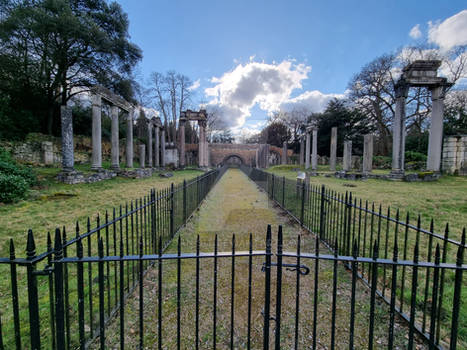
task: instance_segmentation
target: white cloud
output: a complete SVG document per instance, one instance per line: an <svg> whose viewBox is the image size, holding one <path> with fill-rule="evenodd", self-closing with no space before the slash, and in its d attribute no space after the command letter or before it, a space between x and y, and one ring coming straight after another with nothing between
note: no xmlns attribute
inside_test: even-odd
<svg viewBox="0 0 467 350"><path fill-rule="evenodd" d="M420 29L420 25L418 24L417 24L410 30L409 35L410 37L414 39L419 39L422 35L422 33Z"/></svg>
<svg viewBox="0 0 467 350"><path fill-rule="evenodd" d="M239 64L231 71L227 72L220 77L213 77L210 82L216 85L205 90L206 97L211 98L207 107L216 105L220 112L221 117L229 128L241 127L250 113L251 108L257 105L263 110L269 113L278 110L283 103L289 100L292 92L296 89L302 89L302 81L308 78L311 67L304 64L295 64L293 60L285 60L279 63L268 64L263 62L255 62L253 55L247 64Z"/></svg>
<svg viewBox="0 0 467 350"><path fill-rule="evenodd" d="M192 91L198 89L200 86L200 79L197 80L193 82L193 83L188 89Z"/></svg>
<svg viewBox="0 0 467 350"><path fill-rule="evenodd" d="M311 91L306 91L300 95L294 98L288 100L281 104L281 109L284 111L289 112L295 109L304 109L312 113L322 112L326 107L330 100L334 98L344 98L346 94L325 94L317 90Z"/></svg>
<svg viewBox="0 0 467 350"><path fill-rule="evenodd" d="M442 22L433 23L432 21L428 22L429 27L428 38L429 42L436 44L443 50L448 50L456 46L467 44L467 10L462 10L462 11L448 18Z"/></svg>

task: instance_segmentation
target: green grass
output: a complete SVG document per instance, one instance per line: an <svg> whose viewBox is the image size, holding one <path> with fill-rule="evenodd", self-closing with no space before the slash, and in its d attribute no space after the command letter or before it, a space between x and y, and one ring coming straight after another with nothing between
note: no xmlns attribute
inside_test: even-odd
<svg viewBox="0 0 467 350"><path fill-rule="evenodd" d="M431 218L435 223L435 232L443 234L447 222L449 222L451 238L460 240L463 228L467 226L467 177L450 176L446 175L434 182L395 182L377 179L359 180L354 181L322 176L310 177L310 183L314 185L324 185L329 189L342 193L351 192L355 198L367 200L383 207L384 214L389 206L394 214L399 207L401 218L405 218L407 211L414 220L420 213L423 227L428 229ZM296 180L298 166L292 165L272 167L266 170L278 176L284 176L292 180ZM323 171L329 168L325 166L321 166ZM350 184L356 187L346 187Z"/></svg>
<svg viewBox="0 0 467 350"><path fill-rule="evenodd" d="M172 178L160 178L156 172L152 177L140 179L116 178L90 184L69 185L56 182L54 178L61 169L53 168L37 168L41 185L32 190L29 199L13 204L0 206L0 256L9 257L9 239L14 238L17 257L25 257L27 230L33 229L36 245L36 255L46 251L47 231L53 233L56 227L66 227L70 239L74 234L76 220L80 223L82 233L86 231L86 219L91 217L91 227L95 227L98 212L103 223L106 209L112 217L112 208L117 208L117 216L119 206L148 196L151 189L164 189L169 187L171 183L179 183L186 179L191 179L203 173L193 170L174 171ZM4 342L7 348L13 347L13 335L10 266L0 264L0 272L5 276L0 283L0 303ZM39 276L38 281L42 346L47 349L50 345L50 330L48 278ZM24 267L18 266L18 278L21 334L23 346L29 347L29 327L27 313L28 309L26 273ZM70 264L69 273L70 302L74 303L70 309L73 322L72 329L77 330L76 305L76 267ZM97 244L96 237L92 237L92 254L97 255ZM86 265L85 293L87 301L89 288ZM97 279L97 265L92 268L92 280ZM76 255L76 250L74 245L68 250L68 255ZM93 299L97 301L97 283L93 291ZM179 209L175 218L177 225L181 218ZM46 261L38 264L37 269L44 269ZM113 265L109 274L113 284ZM72 333L73 341L77 336L77 331ZM86 317L87 328L89 325L89 313ZM95 302L94 313L99 311ZM116 290L111 290L112 299ZM105 237L106 231L102 230L101 234ZM95 313L94 322L99 318ZM181 197L177 196L177 206ZM84 171L87 167L77 168ZM113 233L112 226L109 234ZM167 226L166 220L163 226Z"/></svg>

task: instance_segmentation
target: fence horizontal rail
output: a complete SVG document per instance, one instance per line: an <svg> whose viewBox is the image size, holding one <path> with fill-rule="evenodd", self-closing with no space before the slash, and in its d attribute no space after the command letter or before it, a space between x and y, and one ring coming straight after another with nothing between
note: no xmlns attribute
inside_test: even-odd
<svg viewBox="0 0 467 350"><path fill-rule="evenodd" d="M141 238L139 255L106 256L101 238L97 257L63 257L61 240L57 238L53 260L55 283L60 283L65 266L74 266L78 269L86 264L98 266L99 307L101 311L95 348L123 347L192 348L207 347L206 338L212 348L231 343L230 347L274 349L289 348L318 348L318 330L320 330L319 344L331 348L375 348L375 342L389 348L405 347L412 349L425 345L432 349L442 349L447 345L451 350L464 347L466 339L458 339L463 272L467 266L462 264L464 248L458 247L456 264L442 263L440 247L436 248L434 262L425 262L400 260L395 250L392 259L379 258L376 239L372 248L372 258L357 256L357 242L353 242L353 256L321 254L318 236L312 243L311 251L304 251L304 245L311 246L300 236L296 238L297 251L285 251L281 225L277 235L273 235L269 225L263 250L254 250L250 233L248 250L236 250L236 235L232 236L231 250L219 251L217 234L211 251L201 253L199 235L196 241L196 252L182 253L180 235L174 253L143 254ZM436 336L439 323L438 307L434 302L426 320L429 328L425 329L417 322L423 315L423 306L417 302L417 291L423 271L432 271L433 279L428 288L436 301L441 287L441 273L454 275L454 295L443 305L451 312L450 327L441 342ZM135 261L138 267L139 282L127 301L137 309L119 309L115 321L110 323L102 308L106 302L104 266L109 263L115 263L119 270L118 288L123 298L126 272ZM409 312L403 312L396 297L400 289L400 275L404 268L409 277L407 289L411 294ZM385 266L391 270L391 277L388 283L389 297L383 295L379 287ZM142 266L149 259L154 274L149 279L148 286L144 287ZM134 341L126 338L126 321L139 328ZM359 266L366 266L372 272L370 281L362 277ZM64 309L57 307L56 320L57 327L65 315ZM65 349L64 339L57 339L57 349ZM63 291L59 291L58 302L63 305ZM286 331L294 337L281 337L281 331ZM396 314L408 323L402 327ZM342 266L347 266L350 273L341 273ZM330 318L320 316L325 309ZM82 269L75 278L83 277ZM389 300L388 305L376 301ZM356 333L367 335L357 338ZM278 247L273 250L273 240ZM322 334L323 328L330 331ZM85 333L81 322L81 333ZM239 280L237 274L244 275Z"/></svg>
<svg viewBox="0 0 467 350"><path fill-rule="evenodd" d="M87 348L100 333L102 325L99 320L104 314L105 324L123 307L124 302L140 283L141 274L145 274L152 261L137 259L125 263L124 280L120 279L118 262L110 260L96 264L91 263L102 247L105 256L124 256L161 254L171 242L178 231L196 210L225 169L219 168L179 184L159 190L150 190L146 196L125 203L92 219L88 217L83 226L77 221L70 238L65 227L57 229L54 244L51 235L47 234L47 248L38 254L32 229L28 231L25 258L17 256L15 244L10 240L10 256L0 258L0 271L8 281L0 287L0 306L3 311L0 317L0 349L11 348L21 349L25 347L32 349L58 349L58 343L64 341L67 349L78 346L82 349ZM57 263L58 245L62 259L80 259L75 265ZM98 276L105 272L105 280L103 284L98 283ZM57 295L61 293L63 298L57 302ZM119 281L124 281L123 285L119 286ZM100 299L103 291L105 298ZM62 318L57 320L59 314Z"/></svg>
<svg viewBox="0 0 467 350"><path fill-rule="evenodd" d="M435 262L437 250L439 252L440 264L457 265L457 253L459 248L466 249L465 227L460 235L461 241L453 240L449 224L445 225L444 235L435 232L433 219L429 224L429 229L423 229L419 214L415 220L410 220L411 216L407 212L405 221L401 220L400 211L388 208L383 211L382 206L355 198L351 192L339 193L328 189L324 186L317 186L301 180L290 180L259 169L243 166L242 171L260 187L264 189L270 198L308 231L318 236L321 242L337 255L352 256L354 248L356 256L372 259L374 242L377 241L378 257L389 261L395 250L402 261L424 262L429 265ZM437 347L443 332L450 327L444 306L453 296L454 278L446 272L448 268L440 269L439 290L435 293L429 288L435 276L432 268L422 269L418 275L420 286L417 290L418 303L422 305L420 318L416 321L422 334L426 335L426 331L429 326L427 322L434 304L436 310L437 326L435 340ZM395 298L398 308L394 309L402 316L406 314L404 308L410 307L410 295L406 289L412 268L409 264L402 267L402 271L398 276L397 291ZM391 264L382 264L382 270L376 283L377 290L389 305L390 299L387 294L392 277ZM366 262L358 265L358 277L372 285L372 271ZM350 268L352 260L344 263ZM463 313L467 312L467 306L463 306Z"/></svg>

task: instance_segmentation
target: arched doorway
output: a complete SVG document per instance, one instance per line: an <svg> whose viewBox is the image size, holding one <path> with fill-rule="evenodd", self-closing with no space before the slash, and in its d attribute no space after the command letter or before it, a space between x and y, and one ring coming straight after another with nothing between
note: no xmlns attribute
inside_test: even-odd
<svg viewBox="0 0 467 350"><path fill-rule="evenodd" d="M240 165L244 164L244 160L240 156L235 154L231 154L231 155L226 156L222 162L221 165L226 165L230 167L240 167Z"/></svg>

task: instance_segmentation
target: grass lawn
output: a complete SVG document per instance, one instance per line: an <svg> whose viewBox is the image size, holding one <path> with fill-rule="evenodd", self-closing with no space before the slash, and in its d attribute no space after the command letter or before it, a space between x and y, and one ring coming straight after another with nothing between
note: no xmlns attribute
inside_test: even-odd
<svg viewBox="0 0 467 350"><path fill-rule="evenodd" d="M154 173L152 177L140 179L116 178L90 184L69 185L56 182L54 178L61 170L57 168L36 168L41 185L31 190L30 198L14 204L0 205L0 256L8 256L9 239L13 238L18 252L18 256L22 256L26 245L26 235L28 228L33 230L38 254L46 250L46 235L49 230L52 234L56 227L66 227L69 234L73 234L76 221L78 220L84 229L87 217L94 219L97 213L104 214L106 210L112 211L113 206L117 208L125 203L148 195L151 188L161 189L169 187L171 183L178 183L186 179L191 179L203 173L196 170L173 171L174 176L170 178L162 178L158 176L159 172ZM77 166L77 170L86 172L90 170L90 166Z"/></svg>
<svg viewBox="0 0 467 350"><path fill-rule="evenodd" d="M357 181L339 179L332 177L319 176L310 178L310 183L316 185L324 185L329 189L342 193L352 192L353 196L364 201L375 202L376 206L382 204L384 214L388 206L392 208L394 213L397 208L401 211L401 218L405 218L406 212L409 212L414 220L420 213L422 221L422 227L428 229L430 221L433 217L435 225L435 232L443 234L447 221L450 226L450 238L460 241L463 228L467 226L467 177L449 176L443 176L439 181L431 182L400 182L375 179L370 179L362 181ZM288 165L271 167L266 171L291 179L296 179L299 165ZM320 166L318 172L327 172L328 167ZM355 187L346 187L350 185Z"/></svg>

